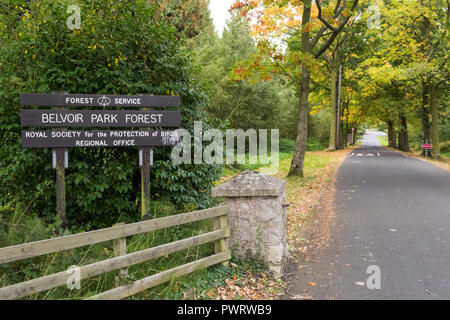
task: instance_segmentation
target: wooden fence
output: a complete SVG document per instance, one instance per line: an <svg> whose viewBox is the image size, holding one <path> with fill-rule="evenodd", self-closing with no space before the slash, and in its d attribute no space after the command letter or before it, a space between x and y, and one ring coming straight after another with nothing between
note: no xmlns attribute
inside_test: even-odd
<svg viewBox="0 0 450 320"><path fill-rule="evenodd" d="M110 228L18 245L0 248L0 264L6 263L94 244L114 240L114 249L115 257L80 267L80 280L89 278L106 273L119 270L122 274L126 272L127 267L190 248L211 242L215 242L215 254L205 258L191 262L110 290L88 298L104 300L122 299L163 283L169 281L174 277L185 275L206 267L221 263L226 264L231 256L228 246L229 231L227 221L228 209L227 205L214 208L187 213L125 225L117 225ZM208 219L214 219L214 231L178 241L165 244L129 254L126 253L126 237L181 225ZM70 274L65 271L0 288L0 300L6 300L17 299L65 285Z"/></svg>

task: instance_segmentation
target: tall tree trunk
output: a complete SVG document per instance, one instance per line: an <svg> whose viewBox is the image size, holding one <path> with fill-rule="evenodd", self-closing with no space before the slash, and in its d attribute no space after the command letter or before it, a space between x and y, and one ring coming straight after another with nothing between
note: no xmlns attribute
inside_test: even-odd
<svg viewBox="0 0 450 320"><path fill-rule="evenodd" d="M310 82L310 73L306 66L302 66L302 72L300 93L299 104L299 118L297 134L296 144L292 161L289 173L289 176L293 175L302 176L303 178L303 161L305 156L307 143L308 121L308 108L309 104Z"/></svg>
<svg viewBox="0 0 450 320"><path fill-rule="evenodd" d="M341 75L342 67L340 64L338 69L337 90L336 104L337 114L337 119L336 117L337 122L336 127L337 127L336 138L337 136L336 148L338 149L342 149L342 138L341 117ZM338 50L336 50L336 60L338 60Z"/></svg>
<svg viewBox="0 0 450 320"><path fill-rule="evenodd" d="M400 130L398 133L398 149L401 150L403 149L403 131Z"/></svg>
<svg viewBox="0 0 450 320"><path fill-rule="evenodd" d="M398 147L397 142L397 133L394 125L393 127L393 132L392 136L393 136L392 144L392 148L396 148Z"/></svg>
<svg viewBox="0 0 450 320"><path fill-rule="evenodd" d="M345 108L344 108L346 111L345 129L345 145L343 146L347 147L349 142L348 140L349 124L349 106L346 102Z"/></svg>
<svg viewBox="0 0 450 320"><path fill-rule="evenodd" d="M423 143L426 144L430 143L431 139L430 125L429 116L429 97L430 85L424 81L422 84L423 89L422 93L422 97L421 116L422 125L423 137ZM425 155L425 151L423 151L421 155Z"/></svg>
<svg viewBox="0 0 450 320"><path fill-rule="evenodd" d="M338 116L337 93L337 81L338 65L337 52L331 55L330 78L330 110L331 114L330 131L329 150L332 151L336 150L338 147L337 142L339 137L338 132Z"/></svg>
<svg viewBox="0 0 450 320"><path fill-rule="evenodd" d="M406 152L410 151L409 144L409 139L407 125L407 119L405 114L403 112L401 115L400 113L401 128L399 134L399 149Z"/></svg>
<svg viewBox="0 0 450 320"><path fill-rule="evenodd" d="M409 138L407 122L407 118L405 114L403 114L402 117L402 127L404 131L403 136L404 140L403 145L404 150L402 151L406 151L408 152L410 151L409 142Z"/></svg>
<svg viewBox="0 0 450 320"><path fill-rule="evenodd" d="M355 126L354 128L353 126L352 135L352 145L355 145L357 141L357 126Z"/></svg>
<svg viewBox="0 0 450 320"><path fill-rule="evenodd" d="M433 151L434 157L440 158L440 147L439 130L439 126L438 128L439 123L437 105L437 85L433 84L431 86L431 99L430 103L432 118L432 137Z"/></svg>
<svg viewBox="0 0 450 320"><path fill-rule="evenodd" d="M303 164L306 151L307 142L308 122L309 97L310 89L310 72L304 62L302 66L299 101L299 118L298 123L296 144L288 176L292 175L303 176ZM302 49L302 53L306 54L306 55L311 53L311 48L309 27L308 26L310 21L311 15L312 0L304 0L304 7L302 17L302 31L301 35Z"/></svg>
<svg viewBox="0 0 450 320"><path fill-rule="evenodd" d="M394 144L395 138L395 136L393 122L392 120L388 120L387 122L388 128L388 146L392 148Z"/></svg>

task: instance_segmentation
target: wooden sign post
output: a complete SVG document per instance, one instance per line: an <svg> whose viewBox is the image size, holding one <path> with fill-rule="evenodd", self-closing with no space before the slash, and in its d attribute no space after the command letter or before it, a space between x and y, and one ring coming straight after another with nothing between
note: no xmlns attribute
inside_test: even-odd
<svg viewBox="0 0 450 320"><path fill-rule="evenodd" d="M62 222L61 226L64 230L67 226L66 211L66 192L65 175L65 171L66 155L68 151L66 148L55 148L54 151L56 159L56 200L57 214L59 218L60 218Z"/></svg>
<svg viewBox="0 0 450 320"><path fill-rule="evenodd" d="M150 202L151 202L150 195L151 182L150 180L151 176L151 172L150 157L153 158L150 154L150 148L140 148L139 153L140 151L141 183L141 220L143 221L151 219L151 215ZM145 108L143 109L147 111L149 109Z"/></svg>
<svg viewBox="0 0 450 320"><path fill-rule="evenodd" d="M151 218L150 205L150 169L153 164L153 146L174 146L180 142L180 138L175 131L156 131L149 128L156 127L181 127L181 111L128 110L78 110L49 109L45 110L21 110L21 127L40 127L61 128L49 130L22 130L22 148L54 148L54 167L56 171L57 215L62 221L62 227L67 228L65 193L65 170L68 165L68 148L77 147L139 147L139 155L141 170L141 219L146 220ZM77 107L118 107L127 108L166 107L180 107L180 96L136 95L132 96L88 94L20 94L20 106ZM116 128L120 127L137 128L146 128L138 131L130 130L68 130L63 128L83 128L86 127L101 127Z"/></svg>
<svg viewBox="0 0 450 320"><path fill-rule="evenodd" d="M66 208L66 189L65 170L68 165L68 148L54 148L52 154L54 157L54 167L56 174L56 207L57 215L61 221L61 228L66 229L67 225ZM64 110L64 107L52 107L55 109Z"/></svg>
<svg viewBox="0 0 450 320"><path fill-rule="evenodd" d="M152 154L150 154L153 149L145 147L140 149L142 155L141 176L141 220L147 220L151 219L150 204L150 175L151 165L150 163Z"/></svg>

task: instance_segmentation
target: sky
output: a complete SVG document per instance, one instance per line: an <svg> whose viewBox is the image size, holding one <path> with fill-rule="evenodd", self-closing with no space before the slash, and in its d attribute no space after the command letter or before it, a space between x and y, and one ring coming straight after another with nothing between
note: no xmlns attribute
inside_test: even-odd
<svg viewBox="0 0 450 320"><path fill-rule="evenodd" d="M216 30L219 34L221 36L224 28L226 25L226 20L230 17L230 13L228 11L231 6L234 2L234 0L210 0L210 4L209 8L211 13L211 16L213 19Z"/></svg>

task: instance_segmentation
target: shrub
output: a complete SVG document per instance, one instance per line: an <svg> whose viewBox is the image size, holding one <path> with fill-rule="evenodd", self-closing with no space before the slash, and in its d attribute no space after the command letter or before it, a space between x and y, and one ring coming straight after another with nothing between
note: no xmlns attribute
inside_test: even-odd
<svg viewBox="0 0 450 320"><path fill-rule="evenodd" d="M447 141L440 144L440 152L443 153L449 153L450 151L450 141Z"/></svg>
<svg viewBox="0 0 450 320"><path fill-rule="evenodd" d="M291 139L285 138L280 138L279 145L279 152L282 153L290 153L294 151L296 141Z"/></svg>
<svg viewBox="0 0 450 320"><path fill-rule="evenodd" d="M307 142L307 150L310 151L319 151L324 149L327 148L328 144L327 143L313 138L309 138Z"/></svg>
<svg viewBox="0 0 450 320"><path fill-rule="evenodd" d="M183 127L191 131L194 120L206 120L199 108L207 104L207 97L195 79L197 70L190 65L190 57L182 48L183 43L177 38L175 29L163 21L156 20L156 9L143 0L105 1L86 0L79 4L82 13L81 30L70 30L66 26L68 2L45 0L31 3L26 0L13 0L0 5L0 125L0 205L31 204L27 213L36 212L48 222L53 221L55 213L55 187L51 165L51 149L22 149L20 145L19 94L29 92L107 93L116 94L133 94L150 93L160 95L170 94L181 95L182 101ZM136 149L74 149L69 150L69 169L66 174L67 186L67 216L69 225L90 229L110 226L120 218L139 219L140 183ZM155 166L151 169L152 198L165 199L181 207L190 203L196 208L204 208L214 204L209 196L211 187L220 174L221 167L204 165L176 166L169 160L170 150L158 147L155 151Z"/></svg>

